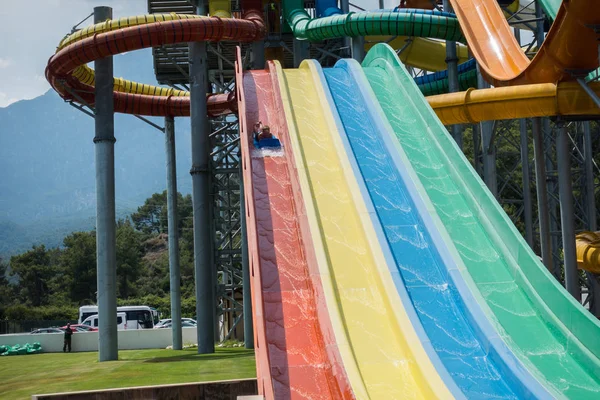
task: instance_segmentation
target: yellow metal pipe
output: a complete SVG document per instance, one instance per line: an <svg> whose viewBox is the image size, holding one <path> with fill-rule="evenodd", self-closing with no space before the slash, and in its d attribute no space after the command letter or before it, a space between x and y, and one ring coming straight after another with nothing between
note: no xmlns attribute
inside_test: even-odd
<svg viewBox="0 0 600 400"><path fill-rule="evenodd" d="M576 82L564 82L557 85L549 83L477 90L471 89L466 91L426 97L429 103L441 121L446 125L469 123L475 123L488 120L496 120L551 116L600 116L600 110L589 96ZM600 82L596 82L589 85L596 93L600 94Z"/></svg>
<svg viewBox="0 0 600 400"><path fill-rule="evenodd" d="M577 262L579 268L596 274L600 274L600 232L591 232L587 231L581 233L576 236L576 244Z"/></svg>

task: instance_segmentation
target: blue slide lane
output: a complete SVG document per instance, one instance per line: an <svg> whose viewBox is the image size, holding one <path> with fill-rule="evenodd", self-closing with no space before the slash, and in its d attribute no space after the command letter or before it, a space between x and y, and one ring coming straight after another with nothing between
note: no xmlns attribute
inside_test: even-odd
<svg viewBox="0 0 600 400"><path fill-rule="evenodd" d="M508 350L476 304L464 282L451 255L447 251L440 238L424 204L420 204L421 198L397 154L389 150L394 148L390 138L393 134L390 127L380 120L385 118L359 64L353 60L340 60L335 67L323 71L346 136L341 139L350 145L349 153L353 154L359 168L357 179L366 183L367 203L372 203L376 211L377 224L381 226L395 262L388 263L396 286L406 308L416 310L416 327L422 326L426 336L422 341L429 341L436 354L430 356L434 362L438 358L466 398L495 399L547 398L552 397L525 369ZM463 300L473 303L467 307Z"/></svg>

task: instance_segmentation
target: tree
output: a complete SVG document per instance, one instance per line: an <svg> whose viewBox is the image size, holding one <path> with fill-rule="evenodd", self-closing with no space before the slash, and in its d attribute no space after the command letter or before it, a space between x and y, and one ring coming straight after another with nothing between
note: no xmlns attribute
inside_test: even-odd
<svg viewBox="0 0 600 400"><path fill-rule="evenodd" d="M138 207L137 212L132 214L131 218L137 230L147 234L152 234L167 233L168 227L167 202L167 191L160 193L154 193L151 197L147 199L141 207ZM192 200L190 195L183 196L180 192L177 196L178 222L178 228L181 236L182 227L190 222L192 214Z"/></svg>
<svg viewBox="0 0 600 400"><path fill-rule="evenodd" d="M5 309L12 303L13 297L13 289L9 282L7 278L8 270L8 264L0 257L0 319L5 318Z"/></svg>
<svg viewBox="0 0 600 400"><path fill-rule="evenodd" d="M54 272L50 262L50 256L49 252L44 245L39 246L33 246L32 250L17 256L11 257L11 263L12 275L18 277L19 281L17 292L22 302L35 306L39 306L48 304L50 291L49 292L48 282L52 277Z"/></svg>
<svg viewBox="0 0 600 400"><path fill-rule="evenodd" d="M116 244L118 291L118 298L125 299L134 294L135 284L140 275L141 245L141 241L140 234L134 230L133 226L129 220L119 220L117 224L116 239Z"/></svg>
<svg viewBox="0 0 600 400"><path fill-rule="evenodd" d="M64 244L65 248L61 258L61 269L63 273L64 288L68 288L70 295L70 300L80 305L86 304L95 303L96 299L97 282L96 263L96 234L94 230L89 232L75 232L64 238Z"/></svg>

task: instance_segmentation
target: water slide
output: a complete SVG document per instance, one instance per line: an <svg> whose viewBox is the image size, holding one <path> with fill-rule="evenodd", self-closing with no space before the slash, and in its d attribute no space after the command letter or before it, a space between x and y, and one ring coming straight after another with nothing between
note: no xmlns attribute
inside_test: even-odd
<svg viewBox="0 0 600 400"><path fill-rule="evenodd" d="M340 141L341 126L335 122L316 61L306 61L296 70L283 70L276 64L287 126L303 196L314 248L317 256L319 271L325 291L331 291L333 301L327 304L329 311L340 315L343 325L334 324L335 336L338 347L348 349L341 352L341 358L356 398L453 398L449 386L453 383L443 379L440 370L435 368L423 347L393 285L385 256L378 240L368 211L352 173L351 163Z"/></svg>
<svg viewBox="0 0 600 400"><path fill-rule="evenodd" d="M52 87L62 98L84 105L94 106L94 73L86 64L100 58L150 47L158 47L169 44L203 41L223 41L252 42L261 39L265 34L261 0L243 0L241 4L243 11L242 19L172 14L157 14L122 18L93 25L72 34L62 40L55 54L49 59L45 72L46 78ZM190 103L189 92L133 82L118 78L114 80L113 96L115 112L151 116L190 116ZM215 116L236 112L237 102L232 94L214 94L207 96L208 115ZM230 3L220 0L213 0L210 4L216 15L230 15Z"/></svg>
<svg viewBox="0 0 600 400"><path fill-rule="evenodd" d="M273 70L241 72L242 63L238 48L237 70L240 131L243 174L247 215L247 232L252 280L253 312L258 380L261 392L268 398L350 399L352 395L334 338L330 318L324 305L325 301L305 211L294 163L276 75ZM270 126L283 144L283 154L266 157L253 148L253 124L258 121ZM333 323L341 324L338 317Z"/></svg>
<svg viewBox="0 0 600 400"><path fill-rule="evenodd" d="M400 144L434 208L447 234L447 244L455 248L465 266L463 273L466 279L472 279L474 296L503 339L515 354L544 386L569 398L592 399L600 396L600 340L600 323L578 303L565 290L548 272L524 240L453 141L391 49L383 44L369 52L363 64L365 73Z"/></svg>
<svg viewBox="0 0 600 400"><path fill-rule="evenodd" d="M394 135L359 64L353 60L341 60L332 68L323 70L333 101L332 108L336 109L344 129L340 133L350 156L356 160L355 178L364 184L365 201L373 204L375 223L382 226L379 241L389 247L393 260L388 266L406 308L415 309L413 326L418 326L423 333L422 341L430 342L435 354L431 358L439 358L465 397L483 399L547 398L551 396L525 369L499 338L472 296L458 269L462 267L455 259L460 259L445 246L444 238L439 235L436 222L430 214L431 207L421 200L414 173L406 157L393 139Z"/></svg>
<svg viewBox="0 0 600 400"><path fill-rule="evenodd" d="M257 343L267 344L256 353L263 393L288 394L307 385L298 372L318 359L310 383L320 388L312 395L380 398L385 395L447 398L468 390L457 376L458 367L449 369L449 358L440 357L441 345L423 339L425 332L434 332L435 316L429 322L421 302L407 302L410 285L401 284L403 270L394 270L393 254L373 218L375 205L368 202L368 184L357 179L358 160L354 157L340 116L336 117L317 66L306 62L301 71L284 71L274 67L280 87L281 99L261 97L268 106L256 106L250 115L269 115L271 104L281 101L289 134L284 158L273 162L247 161L259 172L244 172L250 182L256 178L258 190L246 190L256 212L254 266L283 257L282 247L291 244L290 252L300 256L301 266L283 264L282 271L256 272L252 284L260 288L253 298L256 324L264 323L257 333ZM434 266L439 270L458 271L475 298L477 307L470 305L456 273L444 283L457 288L448 306L458 311L452 324L463 327L460 335L470 334L476 349L487 349L487 341L495 346L486 365L500 373L497 381L488 386L507 397L539 393L534 381L517 368L520 361L551 393L573 398L598 397L598 325L545 272L491 197L470 172L438 126L431 131L423 127L424 120L430 126L440 125L413 84L397 77L406 72L392 55L373 55L365 70L396 136L407 132L393 117L401 105L408 109L408 121L433 137L435 146L407 149L413 142L402 136L402 149L423 187L432 208L440 217L440 231L448 230L444 245L459 254L453 262L465 264L463 270L444 261ZM168 15L123 19L96 25L69 37L49 62L45 75L62 97L93 105L93 74L84 64L102 57L136 49L186 41L209 40L253 41L263 37L264 28L257 4L246 2L243 20ZM301 13L294 13L297 28L311 38L361 33L361 27L369 26L378 34L415 34L460 40L458 24L436 18L436 24L422 17L392 17L384 13L332 17L327 21L307 21ZM189 93L115 79L115 111L148 115L189 115ZM445 209L435 200L446 187L439 176L412 159L425 148L445 163L452 178L447 183L460 194L451 197ZM285 352L277 350L287 332L298 332L292 317L295 306L315 332L305 343L291 341ZM209 95L209 115L235 112L238 102L231 95ZM385 87L376 88L382 70L386 72L386 84L408 94L409 104L382 98ZM265 212L264 188L278 188L294 196L275 205L274 212ZM465 243L453 232L468 232L472 221L459 223L462 217L472 217L485 234ZM298 225L269 230L268 223L291 221L289 216L273 215L280 211L290 212L293 206ZM294 283L305 285L307 295L293 305L282 301L289 298ZM556 16L563 26L571 21L565 5ZM479 307L500 336L488 330L485 320L476 318ZM293 349L312 349L311 358L299 357ZM343 201L320 181L341 189ZM264 73L259 88L270 87ZM286 280L285 272L293 273L297 281ZM289 173L280 180L270 172ZM322 137L330 138L328 147L323 147ZM551 58L553 49L549 44L545 54ZM465 111L473 97L465 96ZM332 168L323 157L336 160ZM558 99L563 84L555 85ZM499 237L496 223L507 236ZM503 342L515 355L506 354ZM344 262L357 268L343 269ZM446 155L439 148L453 149ZM281 117L274 123L284 127ZM393 64L392 69L376 65ZM566 104L575 112L580 108ZM514 104L505 96L499 99ZM577 60L567 60L572 67Z"/></svg>
<svg viewBox="0 0 600 400"><path fill-rule="evenodd" d="M544 42L533 60L529 60L522 51L497 3L493 0L450 0L471 50L481 67L481 74L495 87L533 83L551 83L575 79L577 73L588 73L598 68L598 36L592 27L600 25L600 10L595 0L585 0L562 2Z"/></svg>

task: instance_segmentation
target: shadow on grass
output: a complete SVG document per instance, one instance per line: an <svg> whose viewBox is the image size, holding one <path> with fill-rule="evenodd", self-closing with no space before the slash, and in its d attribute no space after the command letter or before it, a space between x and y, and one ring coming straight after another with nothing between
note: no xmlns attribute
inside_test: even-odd
<svg viewBox="0 0 600 400"><path fill-rule="evenodd" d="M157 357L149 358L143 361L145 363L161 363L183 361L191 361L196 360L200 361L215 360L225 360L230 359L245 358L253 356L253 351L246 351L242 352L238 351L234 352L228 352L220 351L219 353L211 354L196 354L198 353L177 355L166 357Z"/></svg>

